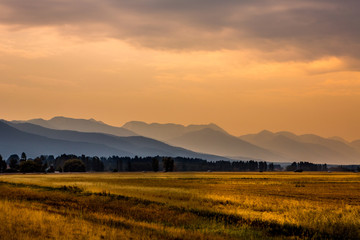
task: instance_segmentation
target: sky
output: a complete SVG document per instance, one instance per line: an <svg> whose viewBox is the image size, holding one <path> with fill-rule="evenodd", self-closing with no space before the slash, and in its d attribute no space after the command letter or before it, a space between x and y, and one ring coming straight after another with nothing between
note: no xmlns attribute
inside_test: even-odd
<svg viewBox="0 0 360 240"><path fill-rule="evenodd" d="M170 122L184 124L216 123L232 134L237 135L258 132L264 129L272 131L291 131L298 134L312 133L327 137L340 136L349 140L360 139L360 13L360 0L226 0L136 0L132 1L110 0L39 0L35 1L13 0L0 0L0 118L11 120L15 119L48 118L63 116L79 118L94 118L119 127L130 120L166 123Z"/></svg>

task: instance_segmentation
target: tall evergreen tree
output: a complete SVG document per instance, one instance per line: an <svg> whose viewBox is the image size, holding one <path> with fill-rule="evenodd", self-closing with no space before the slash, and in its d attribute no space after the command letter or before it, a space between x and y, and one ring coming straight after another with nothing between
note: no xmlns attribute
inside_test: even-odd
<svg viewBox="0 0 360 240"><path fill-rule="evenodd" d="M0 155L0 172L5 172L6 168L7 168L7 164L6 163L3 159L2 155Z"/></svg>
<svg viewBox="0 0 360 240"><path fill-rule="evenodd" d="M24 151L23 153L22 151L21 158L20 160L22 161L26 161L27 159L27 157Z"/></svg>
<svg viewBox="0 0 360 240"><path fill-rule="evenodd" d="M157 157L153 157L155 158L152 158L152 168L154 172L160 171L159 170L159 161Z"/></svg>

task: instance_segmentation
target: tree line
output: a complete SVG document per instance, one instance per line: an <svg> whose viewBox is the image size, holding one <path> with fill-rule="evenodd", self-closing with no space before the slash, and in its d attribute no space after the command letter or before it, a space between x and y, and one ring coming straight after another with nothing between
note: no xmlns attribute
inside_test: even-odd
<svg viewBox="0 0 360 240"><path fill-rule="evenodd" d="M110 171L114 172L137 171L162 171L166 172L179 171L224 171L235 172L247 171L254 172L275 171L284 170L280 165L263 161L247 160L249 161L229 161L225 160L215 161L209 161L197 158L157 156L153 157L126 157L112 156L107 158L94 156L92 157L83 155L79 156L71 154L65 154L55 157L52 155L42 155L33 159L28 159L24 151L19 157L16 153L12 155L5 161L0 154L0 172L21 172L25 173L38 172L95 172ZM285 168L286 171L329 171L327 164L315 164L308 162L294 162ZM349 170L342 166L340 170L344 171ZM358 171L360 171L360 167L356 166Z"/></svg>
<svg viewBox="0 0 360 240"><path fill-rule="evenodd" d="M292 164L286 167L286 170L289 171L294 171L298 172L305 171L327 171L329 170L327 164L315 164L308 162L293 162Z"/></svg>

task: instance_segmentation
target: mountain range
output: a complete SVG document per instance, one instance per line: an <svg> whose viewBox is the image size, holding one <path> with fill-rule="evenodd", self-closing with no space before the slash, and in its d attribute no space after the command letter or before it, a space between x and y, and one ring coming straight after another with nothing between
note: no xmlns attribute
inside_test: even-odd
<svg viewBox="0 0 360 240"><path fill-rule="evenodd" d="M110 156L114 155L123 156L154 156L158 155L163 156L170 156L174 157L178 156L207 159L212 160L221 160L226 158L219 156L198 153L178 147L171 146L162 142L153 139L140 136L120 137L113 135L102 133L95 133L66 130L59 130L47 128L30 123L17 121L13 122L8 122L4 120L0 122L0 153L4 155L9 155L15 153L26 152L28 156L33 157L43 154L46 155L59 155L64 153L69 154L97 156Z"/></svg>
<svg viewBox="0 0 360 240"><path fill-rule="evenodd" d="M279 162L306 161L317 163L340 164L360 164L360 140L349 142L339 137L325 138L312 134L297 135L290 132L279 132L275 133L265 130L255 134L249 134L237 137L230 134L216 124L192 125L186 126L170 123L166 124L154 123L149 124L144 122L136 121L129 122L120 127L111 126L93 119L77 119L62 117L56 117L49 120L39 119L24 121L2 121L0 132L0 153L5 154L3 150L12 153L24 151L26 144L29 150L35 149L41 154L52 152L52 154L65 153L76 153L107 156L111 155L142 156L158 155L196 157L210 160L229 159L247 160L252 159ZM19 136L11 138L12 142L6 140L9 135ZM30 143L22 139L33 139ZM15 149L17 142L20 147ZM45 141L48 144L42 145Z"/></svg>
<svg viewBox="0 0 360 240"><path fill-rule="evenodd" d="M125 124L121 127L143 136L153 138L161 141L165 141L179 137L183 136L185 134L201 130L208 128L221 133L227 134L227 132L218 126L212 123L205 125L191 125L185 126L178 124L169 123L165 124L153 123L149 124L144 122L136 121L132 121Z"/></svg>
<svg viewBox="0 0 360 240"><path fill-rule="evenodd" d="M251 143L264 148L269 149L291 161L304 161L315 162L338 163L360 163L360 152L349 143L348 144L342 141L320 137L312 134L298 135L288 132L281 132L273 133L269 131L263 131L257 134L250 134L242 136L240 138Z"/></svg>
<svg viewBox="0 0 360 240"><path fill-rule="evenodd" d="M171 145L183 147L194 151L203 152L219 155L226 156L236 159L266 159L272 161L277 161L286 160L279 155L267 149L248 142L236 137L223 132L217 131L211 128L205 128L200 130L186 133L184 135L165 141Z"/></svg>
<svg viewBox="0 0 360 240"><path fill-rule="evenodd" d="M4 156L8 156L12 154L17 153L26 152L28 156L33 157L41 155L59 155L65 153L70 153L79 155L86 153L89 155L114 155L118 154L119 155L128 154L128 152L117 149L112 148L103 144L93 144L88 142L84 142L78 141L79 142L61 140L59 139L54 139L34 134L21 131L9 125L2 121L0 121L0 153Z"/></svg>
<svg viewBox="0 0 360 240"><path fill-rule="evenodd" d="M36 119L32 119L27 121L11 121L14 123L30 123L41 126L47 128L61 130L71 130L83 132L93 132L104 133L122 137L131 136L137 136L137 134L128 129L120 127L116 127L108 125L100 121L97 121L93 119L79 119L69 118L58 116L60 117L55 117L49 120L45 120L40 118Z"/></svg>
<svg viewBox="0 0 360 240"><path fill-rule="evenodd" d="M178 124L163 124L155 123L149 124L142 122L133 122L125 123L124 127L140 135L145 135L160 140L172 145L182 147L194 151L218 155L226 156L232 159L253 159L277 162L307 161L317 163L348 164L360 164L360 140L349 142L339 137L325 138L312 134L297 135L290 132L280 132L274 133L265 130L255 134L250 134L237 137L231 135L215 124L201 125L190 125L186 127Z"/></svg>

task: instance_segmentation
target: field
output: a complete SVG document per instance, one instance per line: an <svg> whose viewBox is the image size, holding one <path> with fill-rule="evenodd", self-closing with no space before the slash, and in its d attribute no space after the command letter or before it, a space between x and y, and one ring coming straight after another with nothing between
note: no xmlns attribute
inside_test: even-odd
<svg viewBox="0 0 360 240"><path fill-rule="evenodd" d="M0 239L360 239L360 174L353 173L217 173L103 173L65 174L34 174L0 175Z"/></svg>

